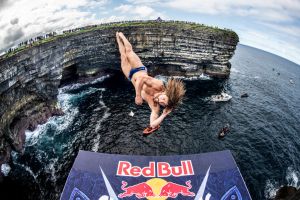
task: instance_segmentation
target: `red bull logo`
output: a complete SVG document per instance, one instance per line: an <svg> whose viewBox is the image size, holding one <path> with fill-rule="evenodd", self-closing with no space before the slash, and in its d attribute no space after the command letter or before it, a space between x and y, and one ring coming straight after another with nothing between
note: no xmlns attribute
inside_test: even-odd
<svg viewBox="0 0 300 200"><path fill-rule="evenodd" d="M173 177L185 176L194 175L193 165L192 164L191 160L187 160L185 161L181 161L181 165L179 166L172 166L167 162L157 162L156 166L154 162L149 162L148 166L142 168L138 166L132 166L131 162L125 161L119 161L118 165L117 174L119 176L126 176L137 177L141 176L148 177L164 177L175 176Z"/></svg>
<svg viewBox="0 0 300 200"><path fill-rule="evenodd" d="M168 182L161 178L153 178L145 182L140 183L130 186L126 186L129 184L123 180L121 188L124 191L117 196L120 198L130 197L134 196L139 199L143 198L147 198L149 200L164 200L168 198L177 198L179 195L184 196L195 196L195 193L191 192L190 190L192 187L190 180L185 182L185 185L181 185L173 182ZM179 166L172 166L167 162L149 162L149 165L144 167L134 166L128 161L119 161L116 175L121 176L140 177L138 176L149 177L168 177L172 176L177 177L194 175L193 165L191 160L185 160L181 161Z"/></svg>
<svg viewBox="0 0 300 200"><path fill-rule="evenodd" d="M119 198L130 197L134 195L137 199L146 198L149 200L164 200L168 198L177 198L179 195L184 196L188 196L192 197L196 194L190 191L191 187L192 189L191 181L186 181L185 185L181 185L176 183L164 181L166 180L159 178L154 178L145 182L130 186L126 187L128 182L122 181L122 185L121 188L124 192L118 195Z"/></svg>
<svg viewBox="0 0 300 200"><path fill-rule="evenodd" d="M148 184L144 182L145 183L140 183L132 186L126 187L127 186L127 182L123 181L122 180L122 184L121 189L125 191L125 192L118 195L119 198L129 197L134 195L139 199L151 196L155 196L152 189Z"/></svg>
<svg viewBox="0 0 300 200"><path fill-rule="evenodd" d="M177 197L180 193L183 196L195 196L195 193L189 191L192 187L190 179L189 181L186 181L186 186L177 184L172 182L169 182L164 186L162 188L159 196L162 197L166 197L177 198Z"/></svg>

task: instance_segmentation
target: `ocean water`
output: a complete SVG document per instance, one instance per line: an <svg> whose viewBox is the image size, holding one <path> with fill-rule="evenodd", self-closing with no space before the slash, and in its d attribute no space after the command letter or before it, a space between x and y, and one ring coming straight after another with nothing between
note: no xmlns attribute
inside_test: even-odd
<svg viewBox="0 0 300 200"><path fill-rule="evenodd" d="M79 149L99 152L125 154L155 155L191 154L229 149L233 155L249 189L251 195L254 200L272 199L280 185L289 185L300 187L300 120L300 66L272 54L250 47L239 45L231 61L232 65L231 74L228 80L222 82L192 79L185 80L187 91L184 103L165 120L161 128L154 134L148 137L142 137L142 131L149 123L150 112L147 105L138 106L134 105L134 90L131 84L119 72L100 78L88 83L69 85L59 89L59 104L66 114L62 116L50 118L46 124L39 126L34 132L26 131L26 146L24 155L13 153L11 162L4 181L1 185L1 196L10 195L10 199L58 199L70 169ZM219 103L214 103L209 100L210 95L219 94L223 90L233 96L231 102ZM218 140L217 133L226 124L230 124L230 133L222 140ZM249 98L239 98L244 91L249 94ZM12 188L16 189L16 193L7 192ZM130 111L134 113L133 117L129 116Z"/></svg>

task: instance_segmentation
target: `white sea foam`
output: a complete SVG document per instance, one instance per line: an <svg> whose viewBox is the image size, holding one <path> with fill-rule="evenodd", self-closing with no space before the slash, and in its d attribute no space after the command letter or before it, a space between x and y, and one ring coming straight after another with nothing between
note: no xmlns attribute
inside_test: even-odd
<svg viewBox="0 0 300 200"><path fill-rule="evenodd" d="M56 182L56 178L55 171L56 173L55 166L56 162L57 164L58 158L52 158L54 159L50 159L49 162L45 168L45 171L50 174L51 174L51 177L50 177L53 182Z"/></svg>
<svg viewBox="0 0 300 200"><path fill-rule="evenodd" d="M4 176L7 176L9 173L11 169L10 165L6 163L4 164L2 164L1 167L1 171Z"/></svg>
<svg viewBox="0 0 300 200"><path fill-rule="evenodd" d="M232 68L230 69L231 73L240 73L240 71L235 68Z"/></svg>
<svg viewBox="0 0 300 200"><path fill-rule="evenodd" d="M300 179L300 173L297 171L292 167L288 167L286 174L286 180L289 186L292 186L298 188L300 187L299 177Z"/></svg>
<svg viewBox="0 0 300 200"><path fill-rule="evenodd" d="M83 83L76 83L71 85L67 85L61 88L60 89L61 92L66 92L66 91L78 89L82 87L83 86L88 85L95 84L99 82L101 82L107 78L111 77L109 76L111 75L107 75L103 76L93 80L94 81Z"/></svg>
<svg viewBox="0 0 300 200"><path fill-rule="evenodd" d="M300 173L292 167L288 167L286 173L286 177L285 177L287 182L287 186L291 186L297 188L297 190L300 186L300 182L299 181L300 177ZM266 198L269 199L274 199L276 194L277 190L283 186L283 184L280 185L277 181L271 180L267 180L265 188L265 193L264 193Z"/></svg>
<svg viewBox="0 0 300 200"><path fill-rule="evenodd" d="M70 85L64 87L59 89L57 98L58 102L57 106L63 110L64 115L60 116L56 116L50 117L46 123L42 125L38 125L34 131L25 130L26 137L26 141L25 146L45 145L45 140L50 141L50 144L52 144L54 139L53 134L46 134L50 130L52 133L54 130L54 135L58 135L62 133L62 131L68 129L73 122L75 118L79 115L79 110L77 105L81 98L87 95L92 94L98 91L102 91L99 102L99 109L104 109L104 114L103 118L99 121L96 127L100 128L101 122L110 115L108 112L110 108L107 108L102 100L102 93L106 89L100 88L88 87L84 90L78 93L73 94L69 92L74 89L78 89L83 86L87 85L91 85L102 81L110 76L106 76L95 79L91 82L85 83L81 83ZM56 181L56 163L58 162L58 158L54 158L48 159L48 154L43 148L37 147L36 159L40 161L38 162L44 163L45 167L44 168L45 172L49 174L49 178L54 182ZM18 154L12 151L12 156L13 162L26 170L37 182L37 178L41 171L33 172L31 168L27 166L22 163L18 163ZM100 135L94 139L94 150L97 151L99 145ZM57 150L53 149L54 153Z"/></svg>
<svg viewBox="0 0 300 200"><path fill-rule="evenodd" d="M192 81L193 80L212 80L212 78L208 75L202 73L201 75L197 76L192 76L188 77L182 76L169 76L171 77L179 79L188 80ZM167 81L169 77L167 76L162 75L159 75L155 76L155 78L163 81Z"/></svg>
<svg viewBox="0 0 300 200"><path fill-rule="evenodd" d="M99 90L103 91L106 89L100 88L95 88L91 87L79 93L75 94L70 94L66 92L74 89L78 89L85 85L94 84L100 82L109 77L109 75L100 77L96 79L91 82L83 83L78 83L70 85L65 86L59 89L59 92L57 97L58 101L58 107L62 109L65 115L59 116L50 117L46 123L38 126L34 131L25 130L26 140L26 146L31 146L36 144L43 135L45 135L49 127L54 128L57 135L62 131L68 128L71 123L72 123L79 113L78 107L73 103L77 100L81 98L86 95L91 94Z"/></svg>
<svg viewBox="0 0 300 200"><path fill-rule="evenodd" d="M72 99L77 96L75 95L77 94L68 94L64 93L60 90L57 98L58 98L59 107L62 109L65 114L62 116L56 116L49 118L47 122L45 124L39 125L38 125L36 130L32 131L27 130L26 132L25 130L26 140L26 146L31 146L37 144L40 138L46 135L48 128L50 127L56 130L56 132L60 132L65 129L68 128L71 123L77 115L79 111L78 112L78 108L73 106L72 103Z"/></svg>
<svg viewBox="0 0 300 200"><path fill-rule="evenodd" d="M38 180L36 180L39 174L39 171L36 173L33 172L30 167L23 164L17 162L17 160L19 157L21 155L14 151L11 152L11 157L14 164L15 165L17 165L22 168L26 171L33 177L36 182Z"/></svg>
<svg viewBox="0 0 300 200"><path fill-rule="evenodd" d="M277 182L269 180L267 180L265 188L264 193L266 199L272 199L274 198L279 187L277 186L279 186Z"/></svg>
<svg viewBox="0 0 300 200"><path fill-rule="evenodd" d="M100 101L99 99L99 104L100 106L95 109L94 110L94 111L98 111L103 109L104 110L104 114L102 118L98 121L95 127L95 132L98 132L100 130L102 122L110 116L109 110L110 110L105 104L102 100L102 94L101 92ZM93 139L93 144L94 142L92 149L92 151L97 152L99 148L100 138L100 134L97 134L97 137Z"/></svg>
<svg viewBox="0 0 300 200"><path fill-rule="evenodd" d="M97 134L96 138L93 139L94 144L93 145L92 150L93 152L97 152L99 150L100 138L100 134Z"/></svg>
<svg viewBox="0 0 300 200"><path fill-rule="evenodd" d="M23 168L24 170L25 168L25 172L26 171L33 177L36 182L37 180L37 178L39 174L39 172L35 173L32 171L30 167L19 163L14 163L17 165Z"/></svg>
<svg viewBox="0 0 300 200"><path fill-rule="evenodd" d="M30 141L32 142L30 143L34 143L38 142L36 141L39 135L43 130L46 127L42 125L38 125L36 129L33 131L26 130L25 132L26 138L26 143ZM49 117L49 121L51 120Z"/></svg>

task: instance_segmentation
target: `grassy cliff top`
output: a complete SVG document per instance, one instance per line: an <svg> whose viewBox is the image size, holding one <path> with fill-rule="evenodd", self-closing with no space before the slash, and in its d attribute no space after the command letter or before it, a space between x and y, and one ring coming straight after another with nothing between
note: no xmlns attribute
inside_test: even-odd
<svg viewBox="0 0 300 200"><path fill-rule="evenodd" d="M233 31L229 29L223 29L216 27L209 26L192 22L176 21L162 21L150 20L148 21L133 21L115 22L96 25L88 26L83 27L64 31L64 33L46 38L36 41L29 45L30 44L20 46L12 51L1 56L0 55L0 60L6 59L28 48L53 41L57 39L80 34L92 31L98 30L102 30L114 28L137 27L152 27L177 28L183 30L189 30L202 31L212 35L217 38L230 38L234 42L238 43L239 39L238 35Z"/></svg>

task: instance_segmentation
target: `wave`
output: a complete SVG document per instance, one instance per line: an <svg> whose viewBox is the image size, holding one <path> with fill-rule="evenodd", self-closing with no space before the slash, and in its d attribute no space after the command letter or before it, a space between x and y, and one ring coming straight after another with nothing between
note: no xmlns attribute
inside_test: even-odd
<svg viewBox="0 0 300 200"><path fill-rule="evenodd" d="M299 183L300 175L299 171L296 170L292 167L288 167L286 175L286 180L288 185L291 186L298 188L300 187L300 181Z"/></svg>
<svg viewBox="0 0 300 200"><path fill-rule="evenodd" d="M51 181L56 182L57 179L56 178L55 172L56 174L55 166L58 160L58 158L52 158L54 159L50 159L49 162L45 168L45 171L52 176L50 176Z"/></svg>
<svg viewBox="0 0 300 200"><path fill-rule="evenodd" d="M102 122L110 116L109 110L110 110L105 104L102 100L103 93L102 92L100 97L99 104L101 106L95 109L94 110L94 111L98 111L103 109L104 110L104 114L102 118L98 121L95 127L95 131L96 133L100 130ZM98 133L96 138L94 138L93 143L94 143L92 149L92 151L97 152L99 148L100 140L100 133L99 135Z"/></svg>
<svg viewBox="0 0 300 200"><path fill-rule="evenodd" d="M279 189L279 185L278 182L269 180L267 180L266 183L264 194L266 199L274 199L274 198L276 195L277 190Z"/></svg>
<svg viewBox="0 0 300 200"><path fill-rule="evenodd" d="M1 167L1 171L4 176L7 176L9 173L11 169L10 165L6 163L4 164L2 164Z"/></svg>
<svg viewBox="0 0 300 200"><path fill-rule="evenodd" d="M285 177L287 184L284 185L291 186L297 188L299 188L300 186L300 181L299 183L300 176L300 172L296 170L292 167L288 167L286 171L286 177ZM283 188L283 184L281 184L277 181L273 180L271 180L270 179L266 181L265 192L264 192L266 200L267 199L274 199L276 195L276 193L282 186Z"/></svg>
<svg viewBox="0 0 300 200"><path fill-rule="evenodd" d="M52 182L56 182L57 178L56 173L59 167L58 163L59 155L64 148L69 145L67 144L55 145L55 136L63 134L66 130L70 129L76 118L80 115L79 107L80 103L83 98L99 91L101 91L98 109L104 109L104 115L101 120L97 122L96 129L100 129L101 124L109 115L109 109L102 100L103 92L106 90L103 88L98 88L92 87L92 85L98 83L104 80L110 76L104 76L94 80L90 82L84 83L78 83L70 85L65 86L59 89L57 98L58 100L57 107L63 110L64 115L60 116L56 116L50 117L46 123L38 126L34 131L25 130L26 137L25 146L25 152L27 147L33 147L34 151L35 159L44 165L43 172L47 173L49 178ZM35 172L29 167L31 166L19 161L19 156L16 152L13 156L13 163L19 166L29 173L34 178L35 182L41 171ZM99 144L100 136L97 136L94 140L94 150L97 151ZM90 87L85 88L81 91L77 93L71 93L69 92L75 89L81 89L82 87L87 85L91 85ZM49 146L53 146L53 147L49 149Z"/></svg>
<svg viewBox="0 0 300 200"><path fill-rule="evenodd" d="M202 81L208 80L212 80L212 79L209 75L202 73L201 75L195 76L186 77L184 76L170 76L158 75L154 77L154 78L164 81L165 83L168 79L170 77L186 80L190 81L199 80L204 80Z"/></svg>
<svg viewBox="0 0 300 200"><path fill-rule="evenodd" d="M36 129L33 131L26 130L25 132L26 138L26 142L25 146L31 146L36 144L42 136L46 134L49 129L55 130L56 134L58 134L67 129L77 116L78 116L79 112L77 105L81 98L87 95L94 93L98 91L104 91L104 88L96 88L90 87L83 91L79 93L73 94L67 93L70 91L75 89L79 89L84 86L89 85L95 84L101 82L110 76L106 75L107 76L100 77L90 82L84 83L78 83L70 85L65 86L59 89L58 96L57 95L58 103L57 107L62 109L65 115L60 116L56 116L50 117L46 123L41 125L38 125Z"/></svg>
<svg viewBox="0 0 300 200"><path fill-rule="evenodd" d="M104 75L106 76L102 76L93 80L89 82L81 83L77 83L69 85L67 85L59 89L60 92L65 92L78 89L82 87L87 85L91 85L101 82L110 77L110 75Z"/></svg>
<svg viewBox="0 0 300 200"><path fill-rule="evenodd" d="M232 68L230 69L231 73L240 73L240 71L239 70L235 68Z"/></svg>

